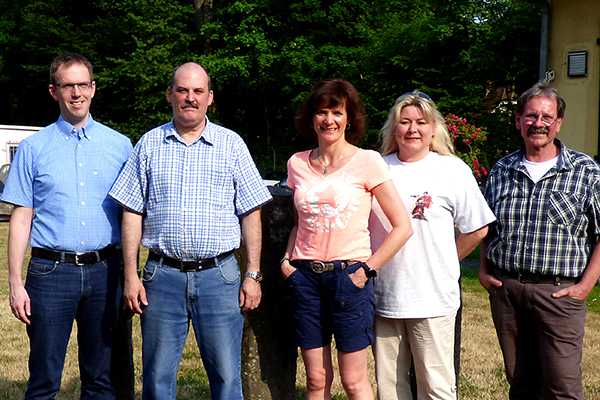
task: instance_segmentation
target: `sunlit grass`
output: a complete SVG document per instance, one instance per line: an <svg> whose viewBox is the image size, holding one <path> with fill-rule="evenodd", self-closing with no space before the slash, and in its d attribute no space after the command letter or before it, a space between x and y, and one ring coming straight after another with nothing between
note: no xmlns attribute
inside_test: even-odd
<svg viewBox="0 0 600 400"><path fill-rule="evenodd" d="M464 312L463 317L462 366L459 386L460 398L465 400L500 399L507 399L507 387L503 371L501 355L492 322L486 293L478 283L476 271L472 269L464 269L463 274ZM5 265L6 251L7 224L0 224L0 262L3 266L0 270L0 323L2 327L2 341L0 347L0 399L5 400L21 399L25 389L27 374L28 342L24 326L12 316L8 303L7 270ZM600 336L595 333L600 331L600 290L596 287L588 299L589 312L586 324L585 346L583 363L585 394L587 399L600 399L600 371L597 367L597 363L600 358ZM190 331L184 352L178 377L178 389L177 398L184 400L204 400L210 398L207 379L198 355L198 348ZM73 334L69 347L62 383L61 393L57 398L61 400L74 400L79 398L79 388L78 367L76 351L76 338ZM140 398L141 382L141 344L139 318L134 317L134 341L136 373L136 394ZM297 398L302 399L305 392L305 378L302 360L298 358ZM335 400L345 400L337 372L334 384ZM370 362L371 380L374 384L372 356ZM147 254L142 251L142 260Z"/></svg>

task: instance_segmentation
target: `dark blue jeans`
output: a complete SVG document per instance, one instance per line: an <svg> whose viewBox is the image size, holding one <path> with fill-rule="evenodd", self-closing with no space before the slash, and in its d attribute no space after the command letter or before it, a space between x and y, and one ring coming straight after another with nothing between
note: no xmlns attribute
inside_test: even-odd
<svg viewBox="0 0 600 400"><path fill-rule="evenodd" d="M31 258L25 286L31 300L31 324L26 328L30 340L29 379L25 399L53 399L59 390L68 342L74 321L78 324L78 354L81 382L81 399L115 399L115 394L111 380L110 373L112 334L122 294L120 284L121 260L116 254L111 260L82 266L37 258Z"/></svg>

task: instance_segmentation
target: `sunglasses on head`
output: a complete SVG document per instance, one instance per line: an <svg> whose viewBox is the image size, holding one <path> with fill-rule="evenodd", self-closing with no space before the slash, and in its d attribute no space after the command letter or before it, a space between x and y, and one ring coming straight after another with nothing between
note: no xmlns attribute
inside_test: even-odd
<svg viewBox="0 0 600 400"><path fill-rule="evenodd" d="M428 95L418 90L414 90L410 92L406 92L401 95L401 97L410 95L419 97L425 99L425 100L433 102L432 98Z"/></svg>

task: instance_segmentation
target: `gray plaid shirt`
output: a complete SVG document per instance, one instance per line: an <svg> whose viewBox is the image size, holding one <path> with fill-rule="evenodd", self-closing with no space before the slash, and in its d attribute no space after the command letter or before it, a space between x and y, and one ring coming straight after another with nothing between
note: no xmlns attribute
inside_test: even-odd
<svg viewBox="0 0 600 400"><path fill-rule="evenodd" d="M485 197L497 220L491 227L486 256L499 268L512 271L539 273L553 276L578 277L582 275L600 234L600 168L594 160L585 154L569 149L557 140L561 150L556 166L551 168L537 184L530 179L526 168L522 165L523 151L519 150L499 160L490 173L485 192Z"/></svg>

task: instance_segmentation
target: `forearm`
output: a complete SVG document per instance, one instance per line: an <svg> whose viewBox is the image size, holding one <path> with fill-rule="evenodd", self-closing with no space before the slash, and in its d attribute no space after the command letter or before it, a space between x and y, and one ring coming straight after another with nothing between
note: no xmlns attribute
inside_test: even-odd
<svg viewBox="0 0 600 400"><path fill-rule="evenodd" d="M592 253L590 260L581 278L580 283L586 290L589 293L598 282L598 280L600 277L600 247L599 242L597 242Z"/></svg>
<svg viewBox="0 0 600 400"><path fill-rule="evenodd" d="M262 229L260 208L258 208L245 215L242 219L241 223L243 240L246 251L246 272L260 271L261 241L262 243Z"/></svg>
<svg viewBox="0 0 600 400"><path fill-rule="evenodd" d="M378 269L384 265L390 258L400 250L412 234L412 227L405 208L392 182L386 181L373 189L373 194L389 222L392 228L381 245L371 256L366 262L372 269Z"/></svg>
<svg viewBox="0 0 600 400"><path fill-rule="evenodd" d="M138 255L142 234L143 215L139 214L127 210L123 210L122 225L122 243L125 277L134 275L137 276L138 262Z"/></svg>
<svg viewBox="0 0 600 400"><path fill-rule="evenodd" d="M471 253L480 243L487 234L488 230L487 226L483 227L470 233L460 233L456 238L456 245L457 249L458 257L461 261Z"/></svg>
<svg viewBox="0 0 600 400"><path fill-rule="evenodd" d="M372 268L377 270L383 266L386 262L398 252L410 237L412 234L412 230L408 221L404 224L393 228L384 240L380 247L377 249L367 261L367 264Z"/></svg>
<svg viewBox="0 0 600 400"><path fill-rule="evenodd" d="M11 215L9 226L8 255L9 283L10 287L22 286L22 271L24 258L28 243L31 230L31 224L33 216L33 209L25 207L16 207L13 211Z"/></svg>

